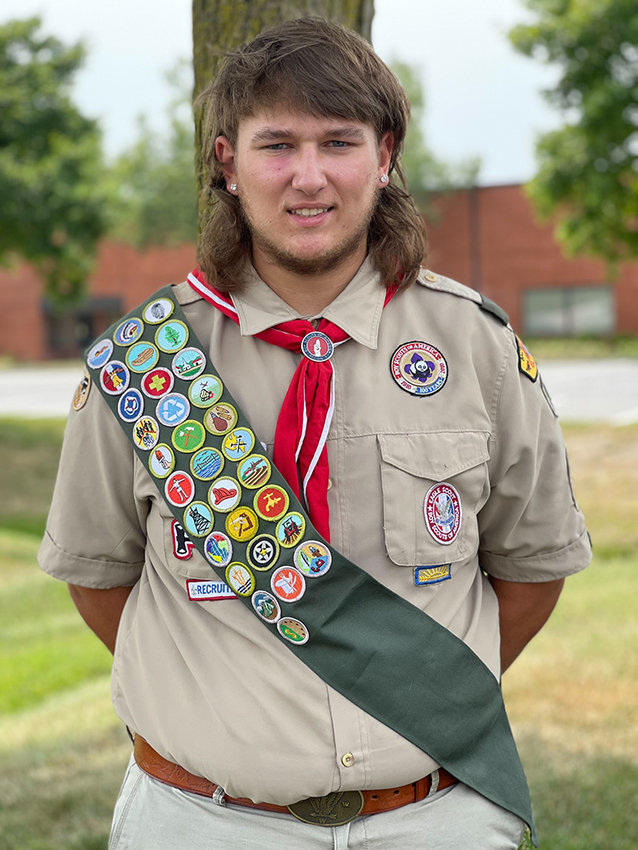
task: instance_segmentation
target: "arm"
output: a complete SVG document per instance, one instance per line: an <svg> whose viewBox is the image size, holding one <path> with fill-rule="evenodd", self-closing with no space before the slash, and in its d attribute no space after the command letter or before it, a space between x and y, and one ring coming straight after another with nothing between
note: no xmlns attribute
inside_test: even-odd
<svg viewBox="0 0 638 850"><path fill-rule="evenodd" d="M115 642L120 619L125 604L133 588L129 587L116 587L108 589L95 589L72 584L68 584L71 597L79 612L88 626L107 647L113 654L115 647Z"/></svg>
<svg viewBox="0 0 638 850"><path fill-rule="evenodd" d="M537 583L522 583L501 580L490 576L489 579L496 594L499 605L499 619L501 635L501 661L502 671L506 670L547 621L557 602L564 584L564 579Z"/></svg>

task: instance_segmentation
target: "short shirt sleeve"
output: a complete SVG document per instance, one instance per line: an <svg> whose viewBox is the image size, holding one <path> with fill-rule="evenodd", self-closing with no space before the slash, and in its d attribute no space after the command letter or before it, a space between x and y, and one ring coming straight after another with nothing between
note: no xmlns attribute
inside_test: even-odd
<svg viewBox="0 0 638 850"><path fill-rule="evenodd" d="M38 561L44 571L57 578L73 584L96 588L131 586L139 579L144 563L145 539L145 520L149 507L146 499L135 496L136 461L133 448L96 386L92 386L85 404L80 410L71 410L65 432L59 467L45 533L38 555Z"/></svg>
<svg viewBox="0 0 638 850"><path fill-rule="evenodd" d="M583 517L574 497L565 447L558 420L546 395L539 375L534 381L519 365L519 355L512 337L510 354L506 357L495 415L495 423L490 465L490 497L479 514L480 538L480 565L489 575L505 580L527 582L551 581L584 569L591 561L591 548Z"/></svg>

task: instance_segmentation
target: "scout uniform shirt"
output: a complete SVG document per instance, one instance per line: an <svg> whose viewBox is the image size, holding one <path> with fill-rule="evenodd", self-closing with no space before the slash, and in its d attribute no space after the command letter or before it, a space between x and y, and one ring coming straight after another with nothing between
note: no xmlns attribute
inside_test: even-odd
<svg viewBox="0 0 638 850"><path fill-rule="evenodd" d="M334 353L335 410L328 439L331 544L378 580L459 636L499 676L498 602L485 574L518 582L550 582L587 566L591 552L583 520L572 494L563 442L554 412L530 363L503 320L480 308L480 295L428 271L383 309L385 291L368 260L346 288L321 314L351 335ZM112 412L94 386L81 408L70 413L53 501L39 559L44 570L63 581L94 588L134 585L119 626L112 678L113 703L120 718L166 758L223 786L228 794L281 805L338 790L396 787L423 777L438 766L431 757L335 692L286 649L242 603L232 596L184 536ZM207 303L184 282L172 290L213 365L270 455L278 412L300 356L251 335L298 315L252 272L240 294L232 295L239 314L239 326Z"/></svg>

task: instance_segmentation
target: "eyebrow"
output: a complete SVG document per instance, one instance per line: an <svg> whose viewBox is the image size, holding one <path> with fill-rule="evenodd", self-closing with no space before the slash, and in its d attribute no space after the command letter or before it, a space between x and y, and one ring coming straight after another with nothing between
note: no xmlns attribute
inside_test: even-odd
<svg viewBox="0 0 638 850"><path fill-rule="evenodd" d="M252 137L252 142L271 142L279 140L283 138L290 138L296 136L292 129L286 128L269 127L267 126L256 131ZM329 128L324 134L324 138L331 138L336 137L344 139L361 140L364 138L364 131L361 127L345 126L335 126Z"/></svg>

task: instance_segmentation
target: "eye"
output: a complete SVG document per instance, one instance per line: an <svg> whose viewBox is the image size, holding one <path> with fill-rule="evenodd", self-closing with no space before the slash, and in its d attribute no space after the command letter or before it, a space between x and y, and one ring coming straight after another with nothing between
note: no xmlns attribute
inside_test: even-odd
<svg viewBox="0 0 638 850"><path fill-rule="evenodd" d="M342 140L335 139L328 142L328 146L339 149L344 149L350 147L352 143Z"/></svg>
<svg viewBox="0 0 638 850"><path fill-rule="evenodd" d="M271 150L275 151L284 150L290 146L286 143L282 142L274 143L265 146L265 150Z"/></svg>

